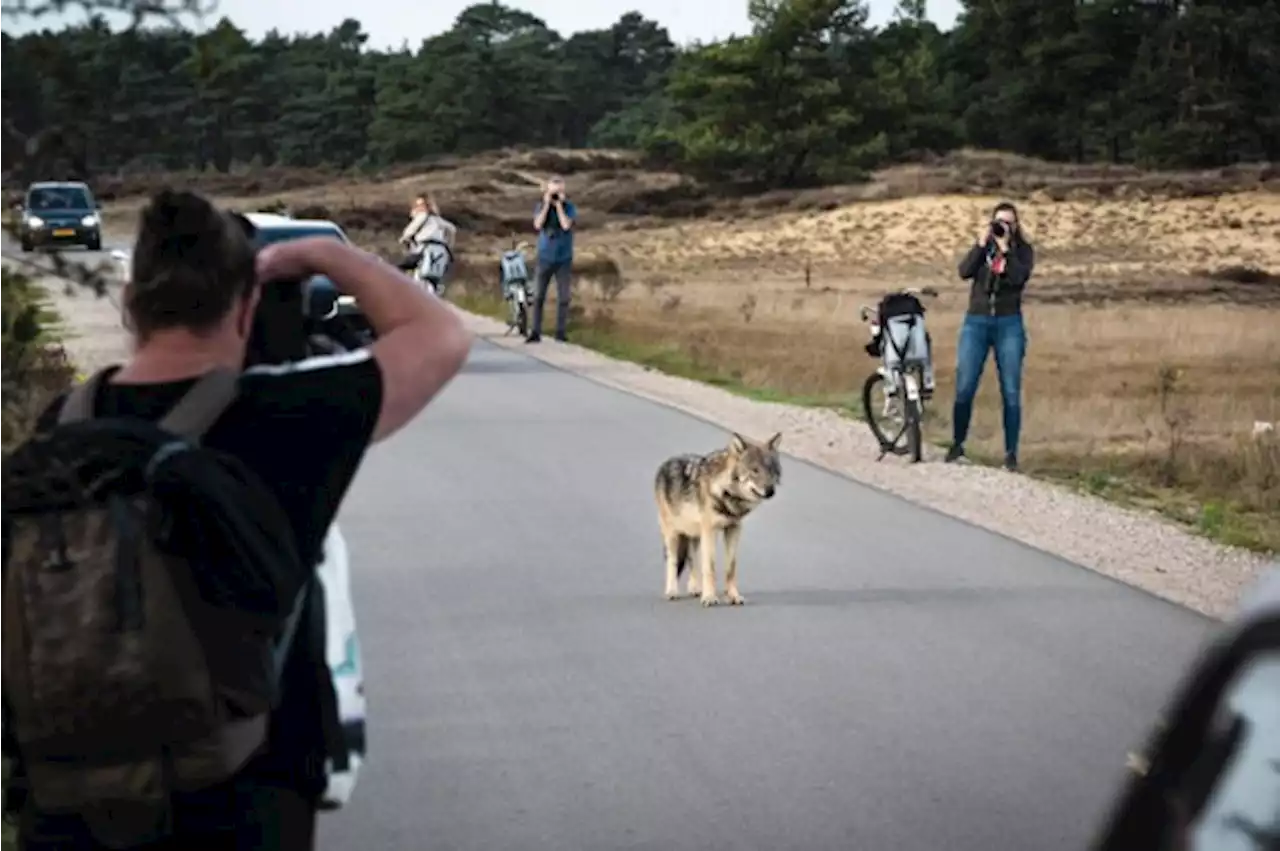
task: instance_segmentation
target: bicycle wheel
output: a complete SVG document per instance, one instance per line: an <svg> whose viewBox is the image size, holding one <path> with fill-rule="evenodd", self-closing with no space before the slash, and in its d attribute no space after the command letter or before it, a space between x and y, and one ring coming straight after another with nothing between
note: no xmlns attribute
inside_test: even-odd
<svg viewBox="0 0 1280 851"><path fill-rule="evenodd" d="M884 405L884 376L877 371L868 376L862 390L862 406L867 423L883 452L900 453L898 446L905 429L897 397L890 397Z"/></svg>
<svg viewBox="0 0 1280 851"><path fill-rule="evenodd" d="M528 332L528 309L526 304L521 302L517 309L517 331L522 336L526 336Z"/></svg>
<svg viewBox="0 0 1280 851"><path fill-rule="evenodd" d="M905 399L904 404L904 425L907 441L907 453L912 463L919 463L922 459L921 410L919 400Z"/></svg>

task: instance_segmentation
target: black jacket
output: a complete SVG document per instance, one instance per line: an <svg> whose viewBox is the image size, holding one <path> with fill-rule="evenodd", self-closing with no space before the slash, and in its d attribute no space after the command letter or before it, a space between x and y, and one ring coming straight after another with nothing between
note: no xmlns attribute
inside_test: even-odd
<svg viewBox="0 0 1280 851"><path fill-rule="evenodd" d="M1018 315L1021 311L1022 293L1034 269L1034 250L1029 243L1019 241L1014 243L1008 256L1004 272L994 276L987 261L987 247L979 244L973 245L961 261L958 270L961 279L972 281L968 314L972 315L991 316Z"/></svg>

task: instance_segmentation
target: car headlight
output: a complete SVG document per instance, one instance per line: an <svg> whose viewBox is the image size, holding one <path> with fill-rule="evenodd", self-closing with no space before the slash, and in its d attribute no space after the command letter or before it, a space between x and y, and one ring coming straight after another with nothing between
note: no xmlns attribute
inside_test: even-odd
<svg viewBox="0 0 1280 851"><path fill-rule="evenodd" d="M44 220L37 216L32 215L27 218L27 225L32 228L41 228L44 224Z"/></svg>
<svg viewBox="0 0 1280 851"><path fill-rule="evenodd" d="M99 221L97 214L88 214L81 219L81 225L85 227L92 227L98 225Z"/></svg>
<svg viewBox="0 0 1280 851"><path fill-rule="evenodd" d="M337 297L336 304L340 306L355 306L356 300L353 296L347 295Z"/></svg>

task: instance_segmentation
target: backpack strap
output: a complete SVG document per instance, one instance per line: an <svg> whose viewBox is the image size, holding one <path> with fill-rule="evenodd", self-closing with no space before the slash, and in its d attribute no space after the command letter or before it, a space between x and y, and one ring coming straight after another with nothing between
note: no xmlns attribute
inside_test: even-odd
<svg viewBox="0 0 1280 851"><path fill-rule="evenodd" d="M313 578L308 578L298 593L285 622L280 636L273 653L273 660L277 682L282 676L299 624L306 601L312 590Z"/></svg>
<svg viewBox="0 0 1280 851"><path fill-rule="evenodd" d="M197 442L237 397L239 389L239 371L227 368L217 368L203 375L164 417L159 423L159 427Z"/></svg>
<svg viewBox="0 0 1280 851"><path fill-rule="evenodd" d="M158 424L163 428L193 440L198 440L237 397L239 375L238 371L226 368L217 368L203 375ZM121 367L117 365L98 370L85 382L73 388L68 394L59 412L58 421L60 425L91 420L94 416L94 408L100 388Z"/></svg>
<svg viewBox="0 0 1280 851"><path fill-rule="evenodd" d="M113 374L120 369L119 365L104 368L96 372L84 383L76 386L69 392L59 412L57 423L62 425L90 420L94 417L94 409L99 390L104 382Z"/></svg>

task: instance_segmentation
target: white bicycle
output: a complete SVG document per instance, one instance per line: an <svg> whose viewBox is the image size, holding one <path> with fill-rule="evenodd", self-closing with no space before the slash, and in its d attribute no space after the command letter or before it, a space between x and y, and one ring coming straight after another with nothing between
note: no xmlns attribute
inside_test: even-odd
<svg viewBox="0 0 1280 851"><path fill-rule="evenodd" d="M930 339L924 324L924 309L920 296L937 297L937 291L930 287L904 289L886 294L876 307L862 305L859 318L868 325L871 339L865 348L869 355L880 359L881 363L865 381L862 390L862 406L868 425L880 446L879 461L887 454L907 455L913 464L922 461L922 424L927 400L932 398L933 382Z"/></svg>

